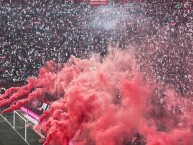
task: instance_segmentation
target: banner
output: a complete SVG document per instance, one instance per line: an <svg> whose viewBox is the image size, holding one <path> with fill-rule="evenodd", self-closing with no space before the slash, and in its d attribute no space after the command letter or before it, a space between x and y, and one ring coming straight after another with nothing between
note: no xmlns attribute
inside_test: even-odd
<svg viewBox="0 0 193 145"><path fill-rule="evenodd" d="M25 113L34 119L39 122L40 118L41 117L29 109L25 107L22 107L19 109L23 110L21 111Z"/></svg>
<svg viewBox="0 0 193 145"><path fill-rule="evenodd" d="M108 0L91 0L89 1L90 5L107 5L108 4Z"/></svg>

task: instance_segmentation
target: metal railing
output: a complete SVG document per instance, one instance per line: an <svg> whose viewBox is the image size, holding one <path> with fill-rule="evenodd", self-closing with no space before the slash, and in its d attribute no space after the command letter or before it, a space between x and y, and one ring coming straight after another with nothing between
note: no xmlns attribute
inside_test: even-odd
<svg viewBox="0 0 193 145"><path fill-rule="evenodd" d="M13 116L13 127L16 132L18 132L18 133L28 144L27 139L27 127L28 119L26 119L19 114L17 110L16 112L14 109ZM16 124L16 115L18 115L25 123L24 130L25 132L24 137L17 131Z"/></svg>
<svg viewBox="0 0 193 145"><path fill-rule="evenodd" d="M7 114L2 114L4 115L0 114L0 115L14 130L26 143L26 144L30 145L27 140L27 130L28 126L27 128L28 120L29 119L26 119L18 113L20 111L18 110L13 112L13 117L12 121L9 119L8 118L6 115ZM16 121L17 123L16 118L17 116L22 120L24 121L24 126L22 126L22 129L24 127L24 136L22 136L22 134L18 132L16 125ZM10 118L10 115L9 116Z"/></svg>

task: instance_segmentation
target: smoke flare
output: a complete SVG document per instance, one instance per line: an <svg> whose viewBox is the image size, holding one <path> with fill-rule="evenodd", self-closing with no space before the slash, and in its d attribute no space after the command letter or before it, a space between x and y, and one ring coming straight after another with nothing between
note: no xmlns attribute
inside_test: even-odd
<svg viewBox="0 0 193 145"><path fill-rule="evenodd" d="M97 62L97 58L89 60L81 60L72 56L67 64L59 65L59 72L56 74L54 69L56 65L52 62L47 62L45 66L40 69L38 78L30 78L26 86L19 88L12 88L7 90L0 103L0 106L12 105L2 112L8 112L18 108L34 99L40 100L45 99L50 100L51 106L48 110L44 112L40 119L40 123L35 128L45 135L46 139L44 145L67 145L71 143L74 145L120 145L133 144L162 145L193 145L192 136L193 138L192 125L191 104L187 105L188 99L177 96L168 89L165 92L165 104L157 105L152 101L160 98L154 94L154 90L161 87L153 82L145 79L140 71L136 62L134 56L131 52L121 51L116 51L116 53L110 52L109 56L103 60L103 63ZM179 114L173 113L174 109L177 105L181 105L183 111ZM187 101L177 103L177 98ZM177 118L181 120L170 121L171 118ZM167 116L167 112L170 116L168 120ZM51 95L46 97L46 93ZM164 126L160 126L164 121ZM183 121L182 126L178 126Z"/></svg>

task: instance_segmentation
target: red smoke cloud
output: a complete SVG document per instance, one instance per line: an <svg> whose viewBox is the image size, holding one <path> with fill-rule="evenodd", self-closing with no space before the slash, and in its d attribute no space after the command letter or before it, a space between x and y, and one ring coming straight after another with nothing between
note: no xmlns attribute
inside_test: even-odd
<svg viewBox="0 0 193 145"><path fill-rule="evenodd" d="M103 63L98 63L97 58L89 60L82 60L72 57L68 63L63 65L58 66L59 71L56 75L55 71L56 65L52 62L48 62L45 66L41 68L38 78L30 78L28 85L20 88L12 88L7 91L1 100L0 106L12 105L3 112L11 111L20 107L26 103L33 101L33 99L46 99L54 101L51 105L50 109L43 113L40 119L40 123L36 128L47 137L44 145L68 145L71 141L73 145L119 145L134 144L161 145L193 145L192 137L193 133L191 127L193 123L191 115L191 105L186 105L187 100L175 103L178 97L171 91L166 91L164 101L166 103L157 105L151 101L160 99L153 91L159 86L144 79L131 53L116 51L104 59ZM182 112L179 115L174 112L174 107L181 105ZM167 121L166 112L170 112L169 119L174 117L180 120L175 121ZM166 128L160 126L163 121ZM46 93L50 94L51 98L47 98ZM160 109L162 109L160 114Z"/></svg>
<svg viewBox="0 0 193 145"><path fill-rule="evenodd" d="M10 89L6 90L5 94L0 97L0 101L6 99L11 95L17 91L18 91L19 87L15 87L11 88L8 88Z"/></svg>

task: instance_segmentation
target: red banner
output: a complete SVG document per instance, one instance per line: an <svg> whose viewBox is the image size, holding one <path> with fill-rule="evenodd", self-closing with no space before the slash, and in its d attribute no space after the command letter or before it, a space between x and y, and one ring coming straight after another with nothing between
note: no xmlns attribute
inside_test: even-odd
<svg viewBox="0 0 193 145"><path fill-rule="evenodd" d="M108 4L108 0L91 0L89 1L90 5L107 5Z"/></svg>

